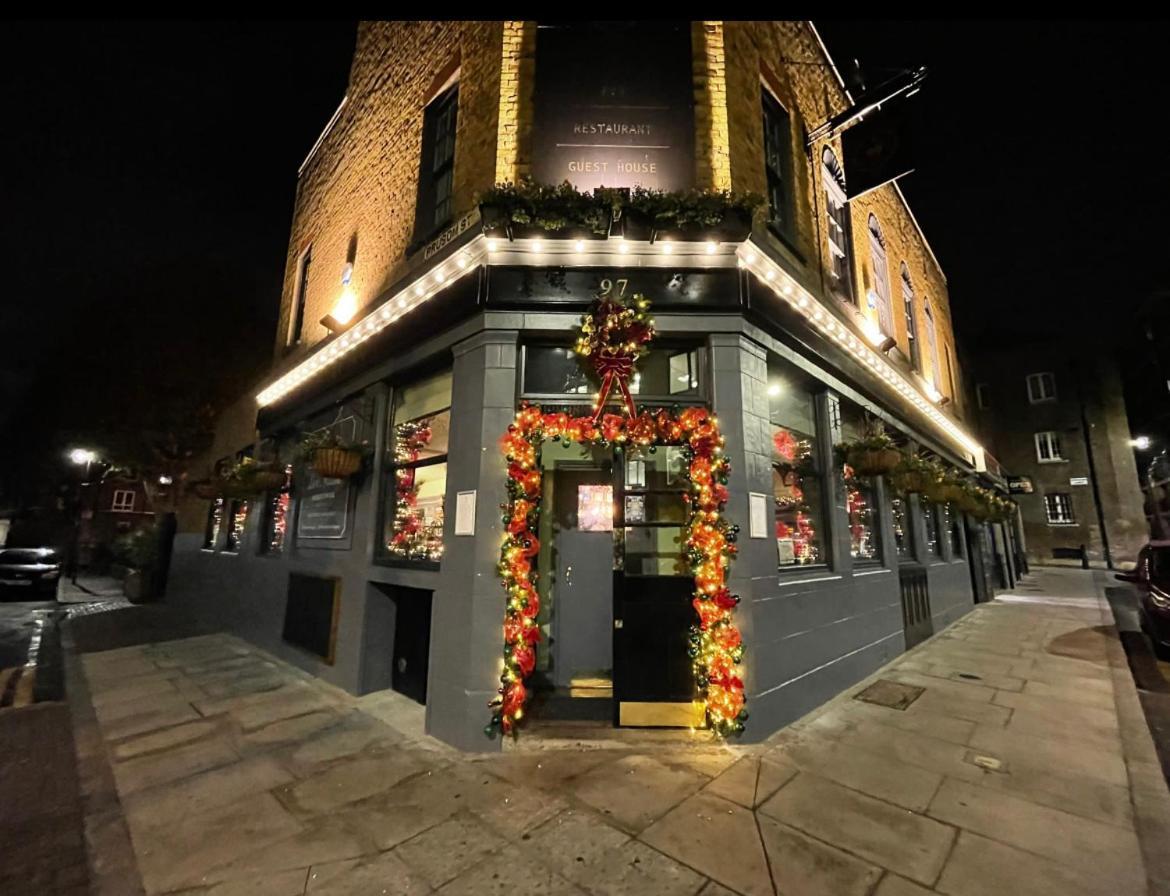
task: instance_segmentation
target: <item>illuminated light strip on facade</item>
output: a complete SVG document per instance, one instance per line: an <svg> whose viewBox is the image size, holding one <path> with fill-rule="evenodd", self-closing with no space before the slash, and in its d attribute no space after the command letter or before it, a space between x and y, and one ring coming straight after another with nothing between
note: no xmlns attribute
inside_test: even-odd
<svg viewBox="0 0 1170 896"><path fill-rule="evenodd" d="M580 241L528 239L508 240L476 236L463 248L419 276L332 341L273 382L256 396L259 406L273 404L458 279L489 262L539 267L554 264L558 266L666 267L726 268L736 263L752 273L825 336L833 340L920 411L923 416L974 457L976 470L984 470L983 448L943 412L880 353L838 319L749 239L740 244L706 242L627 242L619 238Z"/></svg>
<svg viewBox="0 0 1170 896"><path fill-rule="evenodd" d="M737 253L742 266L753 274L824 335L836 341L857 360L885 382L905 399L913 403L924 416L972 456L977 470L984 470L984 455L982 447L952 420L943 413L885 357L870 347L864 338L859 336L822 306L820 302L801 286L780 266L763 253L750 238L739 246Z"/></svg>
<svg viewBox="0 0 1170 896"><path fill-rule="evenodd" d="M260 406L272 404L379 333L456 280L475 270L486 259L486 247L482 237L477 237L464 248L421 274L412 282L355 323L339 337L331 341L257 394L256 399Z"/></svg>

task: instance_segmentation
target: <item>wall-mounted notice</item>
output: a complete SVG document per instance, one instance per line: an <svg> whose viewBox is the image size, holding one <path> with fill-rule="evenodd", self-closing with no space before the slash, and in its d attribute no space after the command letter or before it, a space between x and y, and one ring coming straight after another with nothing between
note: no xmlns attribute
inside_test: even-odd
<svg viewBox="0 0 1170 896"><path fill-rule="evenodd" d="M638 186L675 190L694 185L694 128L691 24L683 21L540 22L537 31L533 176L540 183L558 184L567 180L583 191L598 187L627 188Z"/></svg>
<svg viewBox="0 0 1170 896"><path fill-rule="evenodd" d="M767 496L759 493L749 493L749 534L751 538L767 538Z"/></svg>
<svg viewBox="0 0 1170 896"><path fill-rule="evenodd" d="M455 536L470 536L475 534L476 490L457 492L456 505Z"/></svg>

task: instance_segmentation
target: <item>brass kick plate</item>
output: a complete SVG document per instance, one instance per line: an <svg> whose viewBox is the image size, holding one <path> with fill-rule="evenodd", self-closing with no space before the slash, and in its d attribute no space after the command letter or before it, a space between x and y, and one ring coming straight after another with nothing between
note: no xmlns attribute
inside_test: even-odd
<svg viewBox="0 0 1170 896"><path fill-rule="evenodd" d="M641 727L700 728L705 725L705 704L699 701L678 703L656 702L622 702L619 706L619 722L620 726Z"/></svg>

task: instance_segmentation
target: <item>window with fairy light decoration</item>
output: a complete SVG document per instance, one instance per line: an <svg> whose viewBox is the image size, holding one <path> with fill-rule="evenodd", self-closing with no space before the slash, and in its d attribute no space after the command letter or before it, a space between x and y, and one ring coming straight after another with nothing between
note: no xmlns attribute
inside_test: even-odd
<svg viewBox="0 0 1170 896"><path fill-rule="evenodd" d="M238 553L242 541L250 502L246 500L232 500L227 517L228 528L225 540L224 551L230 553Z"/></svg>
<svg viewBox="0 0 1170 896"><path fill-rule="evenodd" d="M225 514L225 498L217 497L210 502L205 526L205 535L203 545L203 550L215 550L217 545Z"/></svg>
<svg viewBox="0 0 1170 896"><path fill-rule="evenodd" d="M448 439L451 414L452 374L450 370L395 390L395 398L387 441L386 476L383 504L383 559L389 562L435 566L441 561L443 551L444 505L447 474Z"/></svg>
<svg viewBox="0 0 1170 896"><path fill-rule="evenodd" d="M778 568L825 564L825 497L823 469L820 460L816 406L817 383L792 366L773 360L768 367L768 383L769 419L771 424L774 520Z"/></svg>
<svg viewBox="0 0 1170 896"><path fill-rule="evenodd" d="M957 560L965 558L962 524L962 516L958 508L951 504L940 505L943 524L950 546L951 559Z"/></svg>
<svg viewBox="0 0 1170 896"><path fill-rule="evenodd" d="M925 546L928 558L938 558L941 554L939 515L939 509L937 505L922 500L921 505L924 520Z"/></svg>
<svg viewBox="0 0 1170 896"><path fill-rule="evenodd" d="M878 514L877 491L875 477L860 475L847 463L841 462L841 471L850 539L850 552L854 560L862 564L879 562L880 558L880 522ZM862 437L867 429L868 423L861 408L842 400L840 406L842 436L845 441L852 441Z"/></svg>
<svg viewBox="0 0 1170 896"><path fill-rule="evenodd" d="M289 514L291 499L291 488L293 468L291 464L285 466L285 481L281 488L269 493L266 499L264 530L260 546L261 552L267 555L276 556L281 554L285 551L288 532Z"/></svg>
<svg viewBox="0 0 1170 896"><path fill-rule="evenodd" d="M911 524L907 501L904 497L894 496L890 502L896 551L899 562L913 560L913 553L911 537Z"/></svg>

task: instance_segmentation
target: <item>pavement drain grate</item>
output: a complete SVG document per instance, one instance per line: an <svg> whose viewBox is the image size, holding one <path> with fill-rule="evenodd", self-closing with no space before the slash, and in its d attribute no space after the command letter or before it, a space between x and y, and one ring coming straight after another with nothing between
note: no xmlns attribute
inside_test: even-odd
<svg viewBox="0 0 1170 896"><path fill-rule="evenodd" d="M901 711L905 710L924 692L926 688L883 679L876 682L854 696L857 700Z"/></svg>

